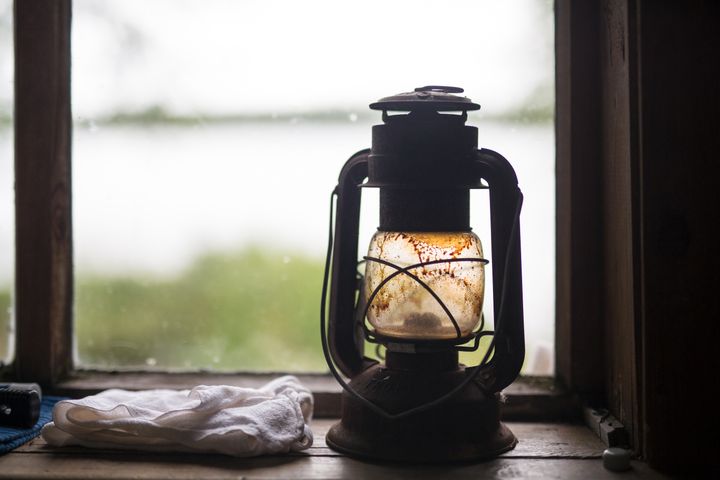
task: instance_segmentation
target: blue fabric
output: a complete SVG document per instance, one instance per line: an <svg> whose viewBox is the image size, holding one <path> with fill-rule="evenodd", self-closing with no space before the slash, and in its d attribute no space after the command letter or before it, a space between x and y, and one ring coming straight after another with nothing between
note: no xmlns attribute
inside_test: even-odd
<svg viewBox="0 0 720 480"><path fill-rule="evenodd" d="M52 420L52 409L57 402L67 397L43 396L41 404L41 409L37 423L32 428L26 429L18 429L14 428L0 427L0 455L8 452L20 446L38 436L43 426Z"/></svg>

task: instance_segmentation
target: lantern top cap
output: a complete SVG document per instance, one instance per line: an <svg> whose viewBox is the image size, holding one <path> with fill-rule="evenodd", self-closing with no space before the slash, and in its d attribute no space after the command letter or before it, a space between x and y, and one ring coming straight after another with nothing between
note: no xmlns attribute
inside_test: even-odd
<svg viewBox="0 0 720 480"><path fill-rule="evenodd" d="M465 91L461 88L449 86L429 85L422 87L418 87L412 92L401 93L391 96L382 98L378 101L371 104L369 107L374 110L390 111L461 112L471 111L480 109L480 105L472 102L468 97L454 95Z"/></svg>

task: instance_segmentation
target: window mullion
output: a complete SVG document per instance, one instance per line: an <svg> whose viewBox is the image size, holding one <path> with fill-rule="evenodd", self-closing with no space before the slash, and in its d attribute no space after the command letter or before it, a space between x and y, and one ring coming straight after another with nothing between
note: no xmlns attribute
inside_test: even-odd
<svg viewBox="0 0 720 480"><path fill-rule="evenodd" d="M16 237L16 290L15 305L17 332L16 343L16 374L19 379L50 385L70 369L72 361L72 244L70 159L72 126L70 102L70 44L71 0L41 0L29 2L16 0L14 8L15 36L15 171Z"/></svg>

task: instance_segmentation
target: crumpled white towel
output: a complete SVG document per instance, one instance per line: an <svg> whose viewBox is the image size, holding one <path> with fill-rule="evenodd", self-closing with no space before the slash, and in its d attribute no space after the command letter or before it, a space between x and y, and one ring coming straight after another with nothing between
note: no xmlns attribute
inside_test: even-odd
<svg viewBox="0 0 720 480"><path fill-rule="evenodd" d="M306 449L312 445L313 437L309 424L312 416L313 402L312 394L294 376L284 376L270 382L259 389L225 386L198 386L190 390L166 390L130 391L114 389L77 400L58 401L53 410L53 422L46 424L42 430L42 438L51 446L81 445L88 447L130 449L148 451L182 451L213 452L243 457L281 453Z"/></svg>

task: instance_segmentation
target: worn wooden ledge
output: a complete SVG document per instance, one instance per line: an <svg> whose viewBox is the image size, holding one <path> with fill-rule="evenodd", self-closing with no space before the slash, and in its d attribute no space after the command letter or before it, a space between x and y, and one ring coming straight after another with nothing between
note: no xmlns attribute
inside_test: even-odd
<svg viewBox="0 0 720 480"><path fill-rule="evenodd" d="M78 447L50 448L39 438L0 458L0 479L95 479L99 478L116 479L332 479L350 478L395 479L402 478L427 479L504 478L607 479L618 479L618 474L604 470L600 457L605 445L585 426L574 424L532 423L507 423L519 439L518 447L491 462L445 465L416 465L364 462L349 458L328 448L325 442L325 434L335 420L321 419L313 422L312 426L315 436L314 446L304 452L250 459L241 459L218 455L184 454L156 454L115 450L95 450ZM633 469L622 474L622 479L660 479L667 478L651 470L641 462L633 462Z"/></svg>
<svg viewBox="0 0 720 480"><path fill-rule="evenodd" d="M217 385L221 384L257 388L282 374L196 372L76 371L46 391L47 393L78 398L97 393L110 388L119 388L134 390L157 388L180 389L191 388L198 385ZM550 377L520 377L503 392L505 399L503 407L503 415L506 420L521 421L581 421L581 405L575 397L556 387ZM302 373L294 375L312 391L315 398L315 417L320 418L335 418L340 416L340 402L341 386L328 374L314 374Z"/></svg>

